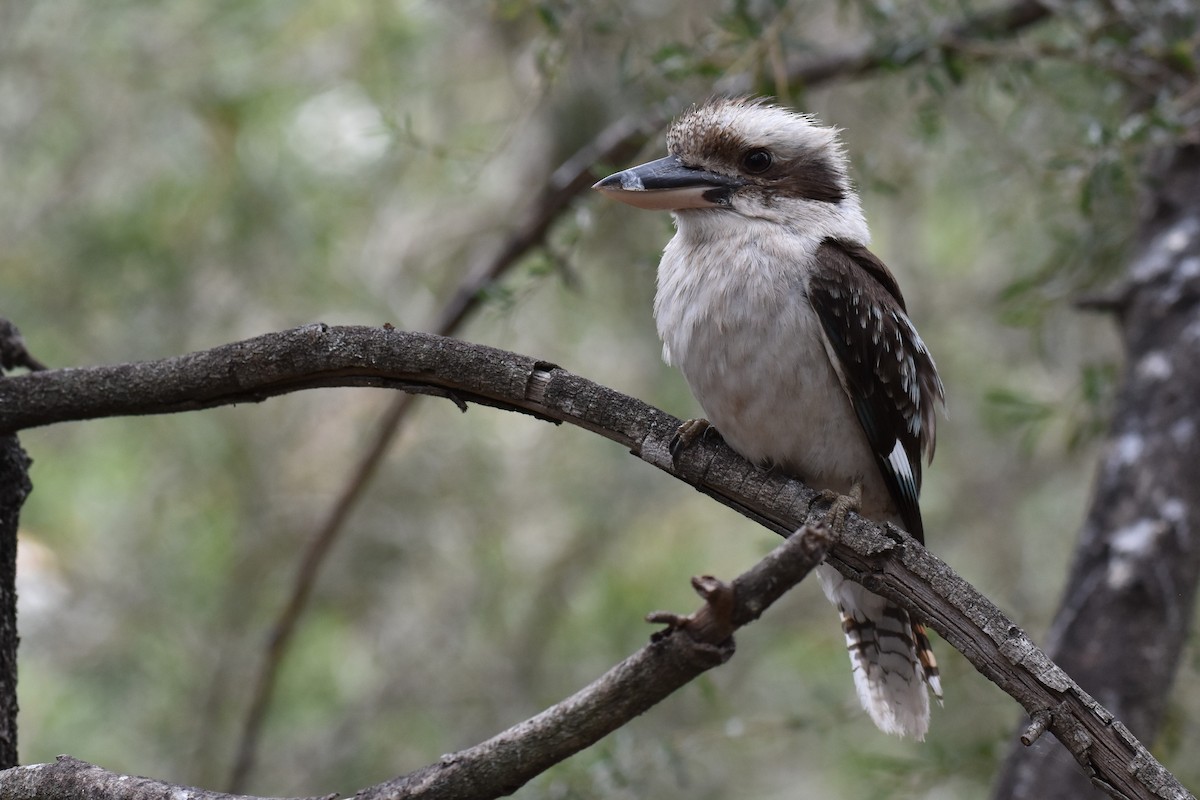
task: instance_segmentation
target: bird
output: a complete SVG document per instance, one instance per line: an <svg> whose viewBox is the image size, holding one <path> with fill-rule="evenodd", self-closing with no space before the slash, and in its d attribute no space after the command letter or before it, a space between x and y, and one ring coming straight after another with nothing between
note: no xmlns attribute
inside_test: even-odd
<svg viewBox="0 0 1200 800"><path fill-rule="evenodd" d="M933 460L937 411L944 410L945 391L933 358L908 315L900 287L889 268L869 250L870 234L839 132L810 115L755 97L716 97L683 112L667 129L667 156L608 176L592 187L605 195L639 208L671 211L676 231L661 253L653 309L664 361L680 370L706 416L683 424L679 434L685 446L711 425L734 451L760 466L781 470L841 502L833 504L842 523L850 507L871 520L895 524L923 543L923 525L918 501L924 460ZM940 675L924 625L902 607L821 564L815 571L826 596L839 609L858 699L880 731L924 740L930 722L930 693L942 703Z"/></svg>

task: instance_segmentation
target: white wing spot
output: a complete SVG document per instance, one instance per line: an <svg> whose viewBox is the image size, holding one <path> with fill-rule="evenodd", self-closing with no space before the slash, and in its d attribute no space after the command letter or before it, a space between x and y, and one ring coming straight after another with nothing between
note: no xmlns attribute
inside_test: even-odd
<svg viewBox="0 0 1200 800"><path fill-rule="evenodd" d="M892 450L887 459L892 468L900 478L902 483L912 485L914 482L911 468L907 454L901 441L897 440Z"/></svg>

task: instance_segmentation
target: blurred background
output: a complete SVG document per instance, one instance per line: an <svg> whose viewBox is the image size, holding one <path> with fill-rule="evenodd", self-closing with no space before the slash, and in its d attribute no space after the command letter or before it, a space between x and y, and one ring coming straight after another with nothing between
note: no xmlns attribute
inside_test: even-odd
<svg viewBox="0 0 1200 800"><path fill-rule="evenodd" d="M904 59L933 33L996 3L920 2L446 0L164 3L9 0L0 10L0 310L20 327L34 355L55 368L161 358L315 321L428 329L471 268L502 246L555 169L612 123L700 102L732 76L843 129L879 254L896 273L947 386L949 409L923 495L928 545L1041 641L1057 602L1085 504L1121 358L1111 319L1074 310L1072 301L1115 280L1134 232L1139 159L1172 128L1168 107L1130 108L1113 66L1163 42L1113 35L1102 5L1062 3L1059 15L1024 32ZM690 575L735 576L776 544L775 537L592 434L494 410L421 398L322 569L283 666L247 791L274 795L350 792L484 739L571 693L647 640L646 611L694 609ZM35 465L21 529L20 759L27 764L67 753L112 769L214 788L226 786L269 631L292 585L300 556L374 437L393 395L377 389L322 390L201 413L62 425L21 435ZM518 792L518 798L965 797L985 794L1020 719L1018 706L936 639L947 694L924 745L884 737L858 709L836 613L809 580L738 636L738 657ZM662 364L650 310L658 254L671 234L671 220L583 194L552 222L547 238L489 287L457 335L545 359L685 417L698 414L682 378ZM1197 654L1188 650L1158 757L1186 783L1200 783ZM782 63L873 41L894 43L896 65L810 87L788 84ZM659 130L639 157L664 152ZM596 164L596 177L635 162Z"/></svg>

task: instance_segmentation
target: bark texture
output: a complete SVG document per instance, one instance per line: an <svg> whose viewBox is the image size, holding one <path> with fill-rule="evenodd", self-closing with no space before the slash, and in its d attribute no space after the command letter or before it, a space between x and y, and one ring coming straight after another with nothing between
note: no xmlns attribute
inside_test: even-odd
<svg viewBox="0 0 1200 800"><path fill-rule="evenodd" d="M1065 593L1049 638L1048 653L1060 666L1144 741L1153 741L1161 727L1169 692L1191 624L1200 563L1200 145L1186 145L1173 150L1158 167L1147 216L1125 285L1104 305L1116 311L1127 359L1117 407ZM1068 752L1047 736L1028 749L1017 746L1011 752L995 791L996 800L1099 797L1103 784L1091 785Z"/></svg>
<svg viewBox="0 0 1200 800"><path fill-rule="evenodd" d="M17 649L19 641L16 614L17 597L15 583L16 572L17 532L20 510L31 489L28 474L30 461L15 435L0 436L0 768L12 767L18 763L17 735Z"/></svg>

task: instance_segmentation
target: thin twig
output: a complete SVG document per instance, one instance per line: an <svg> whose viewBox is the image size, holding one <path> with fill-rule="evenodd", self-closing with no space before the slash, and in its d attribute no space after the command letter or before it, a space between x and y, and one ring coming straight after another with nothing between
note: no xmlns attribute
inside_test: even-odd
<svg viewBox="0 0 1200 800"><path fill-rule="evenodd" d="M39 371L47 369L46 365L34 357L28 350L24 339L16 325L4 318L0 318L0 371L6 371L19 367L23 367L32 371Z"/></svg>
<svg viewBox="0 0 1200 800"><path fill-rule="evenodd" d="M400 423L415 399L415 394L402 394L393 400L380 423L380 430L323 522L305 548L286 602L272 626L244 719L242 733L228 785L231 792L240 792L252 769L263 722L272 697L282 662L300 617L306 607L322 563L387 452Z"/></svg>
<svg viewBox="0 0 1200 800"><path fill-rule="evenodd" d="M963 52L978 40L989 40L1014 36L1051 17L1054 11L1042 0L1020 0L943 26L932 34L914 39L895 40L883 36L822 53L800 56L789 59L786 75L787 84L812 88L836 81L856 79L885 70L895 70L909 66L932 55L956 55ZM718 91L724 94L742 94L753 90L753 75L739 74L719 82Z"/></svg>
<svg viewBox="0 0 1200 800"><path fill-rule="evenodd" d="M1030 724L1024 733L1020 736L1020 740L1024 746L1028 747L1033 745L1041 736L1046 730L1051 720L1052 714L1049 710L1043 709L1032 714Z"/></svg>

